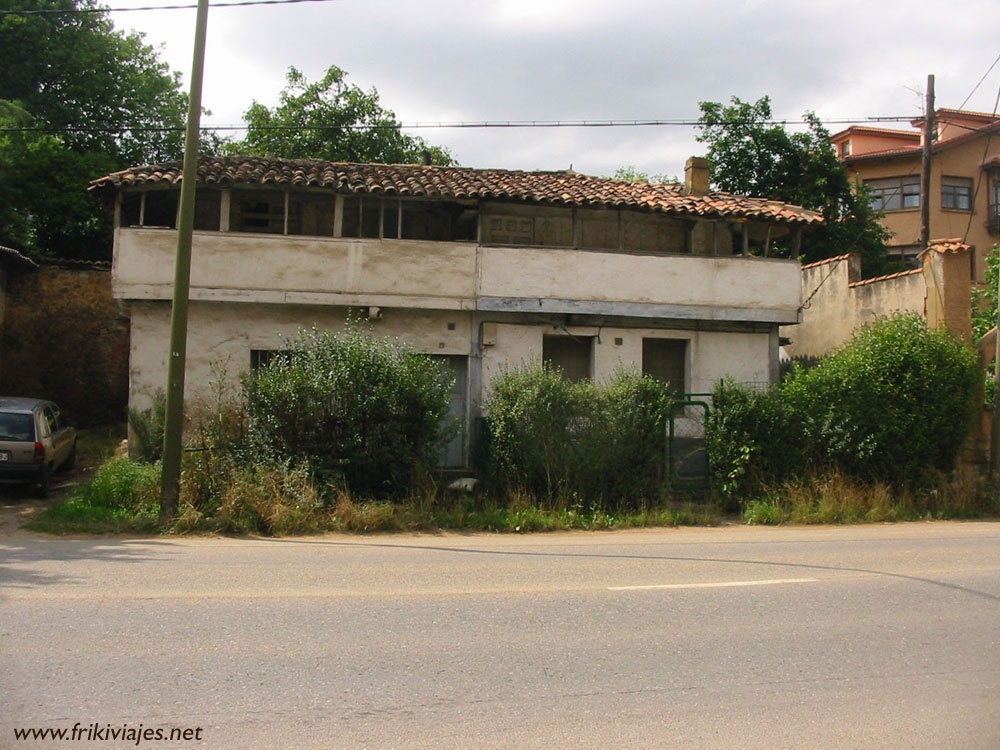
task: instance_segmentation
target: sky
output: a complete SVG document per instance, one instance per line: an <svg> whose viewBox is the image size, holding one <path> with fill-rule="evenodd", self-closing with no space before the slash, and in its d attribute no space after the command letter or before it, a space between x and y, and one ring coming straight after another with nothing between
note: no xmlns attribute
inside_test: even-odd
<svg viewBox="0 0 1000 750"><path fill-rule="evenodd" d="M254 100L274 106L291 65L315 81L332 64L347 71L350 83L379 92L381 103L405 123L507 121L698 119L700 102L770 97L776 119L800 120L804 111L815 111L833 133L847 126L833 120L920 116L928 73L935 75L936 106L968 109L993 112L1000 89L1000 63L968 95L1000 55L1000 7L995 0L957 0L947 6L922 0L756 0L700 2L665 0L333 0L298 4L211 8L209 15L203 105L212 112L202 125L234 125ZM590 127L407 130L449 150L462 166L519 169L574 169L585 174L610 175L627 164L651 175L682 176L686 158L706 153L692 126ZM188 88L195 14L192 9L111 13L117 29L141 31ZM104 0L110 8L174 3L178 0ZM905 121L879 127L909 128Z"/></svg>

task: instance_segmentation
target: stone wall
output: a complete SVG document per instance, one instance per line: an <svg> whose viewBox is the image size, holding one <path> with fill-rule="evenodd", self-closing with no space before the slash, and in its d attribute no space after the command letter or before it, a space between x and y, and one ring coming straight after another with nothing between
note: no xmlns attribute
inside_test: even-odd
<svg viewBox="0 0 1000 750"><path fill-rule="evenodd" d="M112 298L110 264L86 263L45 264L36 271L13 275L8 282L5 317L2 336L3 368L0 378L0 391L3 395L43 397L58 402L79 425L124 421L128 394L129 325L119 302Z"/></svg>

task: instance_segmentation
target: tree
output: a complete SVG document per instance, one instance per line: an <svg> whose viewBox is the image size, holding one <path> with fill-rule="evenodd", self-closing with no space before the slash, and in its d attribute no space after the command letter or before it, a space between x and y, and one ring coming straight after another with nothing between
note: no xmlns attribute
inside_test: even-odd
<svg viewBox="0 0 1000 750"><path fill-rule="evenodd" d="M453 165L453 159L446 149L429 145L421 138L403 134L393 112L382 107L376 90L364 91L356 85L347 83L347 72L332 65L320 80L310 84L302 73L292 66L288 70L286 88L280 93L278 106L271 108L255 100L244 114L247 130L245 140L230 144L227 150L232 153L287 158L315 158L344 162L416 163L423 161L423 151L430 151L432 164Z"/></svg>
<svg viewBox="0 0 1000 750"><path fill-rule="evenodd" d="M612 176L612 179L630 182L659 183L668 183L675 184L680 182L676 176L670 176L666 174L655 174L651 175L638 169L635 165L630 164L618 168Z"/></svg>
<svg viewBox="0 0 1000 750"><path fill-rule="evenodd" d="M772 198L822 212L826 224L804 234L801 251L804 261L810 262L849 252L861 254L864 273L870 276L886 272L886 242L891 234L877 221L882 214L872 209L869 195L862 185L853 185L829 140L829 133L812 111L804 114L808 129L804 132L789 133L782 125L772 124L771 100L766 96L752 104L733 96L729 107L716 102L701 102L700 132L698 140L709 145L708 156L712 165L712 182L718 189L738 194Z"/></svg>
<svg viewBox="0 0 1000 750"><path fill-rule="evenodd" d="M105 210L85 194L88 181L125 166L179 157L183 150L183 128L186 100L178 79L139 34L116 31L106 12L0 15L0 49L10 50L0 70L0 126L9 129L0 134L0 242L34 253L73 257L106 258L110 256L110 222ZM68 11L97 8L95 0L0 0L0 9Z"/></svg>

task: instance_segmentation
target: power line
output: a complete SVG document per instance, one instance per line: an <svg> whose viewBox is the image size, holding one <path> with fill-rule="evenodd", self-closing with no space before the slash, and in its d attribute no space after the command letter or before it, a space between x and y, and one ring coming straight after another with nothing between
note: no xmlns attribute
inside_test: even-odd
<svg viewBox="0 0 1000 750"><path fill-rule="evenodd" d="M965 232L963 236L963 244L967 242L969 231L970 233L972 220L979 192L982 185L983 177L985 170L980 170L978 176L971 200L971 209ZM985 162L989 152L990 142L995 129L991 128L987 131L982 161ZM997 92L992 115L995 117L1000 106L1000 86Z"/></svg>
<svg viewBox="0 0 1000 750"><path fill-rule="evenodd" d="M644 120L564 120L478 121L439 121L360 123L340 125L274 125L270 126L226 125L204 126L200 128L203 132L225 132L253 130L257 132L351 130L406 129L462 129L547 128L576 127L580 128L697 126L704 125L700 120L688 119ZM136 125L113 128L64 126L12 127L0 127L0 132L13 133L44 133L111 134L129 132L179 132L185 130L182 125L172 126ZM902 122L911 120L910 116L890 117L852 118L823 121L827 124L851 124L881 122ZM785 119L758 122L764 125L801 125L810 124L805 120ZM753 124L757 121L748 121L732 124Z"/></svg>
<svg viewBox="0 0 1000 750"><path fill-rule="evenodd" d="M164 5L118 8L95 7L66 9L41 9L7 10L0 11L0 16L17 15L71 15L101 13L111 13L166 10L197 9L197 4L177 4L173 5ZM339 0L233 0L228 2L211 3L210 7L234 7L264 5L280 5L313 2L333 2Z"/></svg>
<svg viewBox="0 0 1000 750"><path fill-rule="evenodd" d="M1000 56L999 54L969 94L958 108L959 110L963 109L965 105L978 89L993 69L1000 61Z"/></svg>

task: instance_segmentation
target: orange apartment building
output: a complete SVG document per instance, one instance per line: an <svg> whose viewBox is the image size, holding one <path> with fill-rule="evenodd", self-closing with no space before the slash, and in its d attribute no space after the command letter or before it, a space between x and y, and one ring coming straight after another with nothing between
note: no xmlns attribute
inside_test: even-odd
<svg viewBox="0 0 1000 750"><path fill-rule="evenodd" d="M974 280L982 281L986 254L1000 239L1000 116L954 109L937 109L937 134L932 150L932 168L930 190L930 237L959 237L973 247L972 272ZM922 249L919 244L921 203L920 184L923 118L911 122L915 130L896 130L859 126L852 126L831 136L831 141L850 174L872 191L874 206L884 212L883 225L894 234L889 242L891 253L917 266L917 256Z"/></svg>

